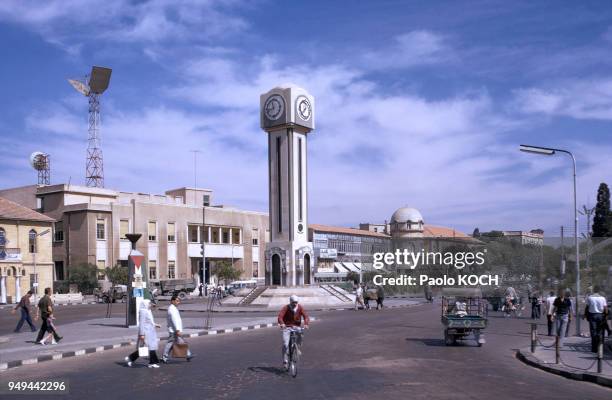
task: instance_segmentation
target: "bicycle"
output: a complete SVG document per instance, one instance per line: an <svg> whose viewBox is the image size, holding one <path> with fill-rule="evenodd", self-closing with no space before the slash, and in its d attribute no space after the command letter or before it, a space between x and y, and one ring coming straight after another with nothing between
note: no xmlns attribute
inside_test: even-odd
<svg viewBox="0 0 612 400"><path fill-rule="evenodd" d="M291 330L290 337L288 349L288 357L287 372L289 372L291 376L295 378L297 375L297 365L301 352L298 343L298 336L302 336L304 332L304 328L298 327L286 328Z"/></svg>

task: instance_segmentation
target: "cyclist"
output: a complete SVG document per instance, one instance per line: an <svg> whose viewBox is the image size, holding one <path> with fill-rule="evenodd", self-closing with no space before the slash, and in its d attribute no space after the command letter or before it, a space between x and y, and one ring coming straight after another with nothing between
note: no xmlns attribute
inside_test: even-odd
<svg viewBox="0 0 612 400"><path fill-rule="evenodd" d="M309 324L309 318L306 312L302 306L298 304L300 299L295 295L291 295L289 304L284 306L280 311L278 317L278 322L279 326L282 330L283 345L282 350L284 368L287 368L288 364L288 353L291 330L297 327L302 327L302 318L304 322L304 328L307 329ZM301 335L297 335L297 341L298 349L301 344Z"/></svg>

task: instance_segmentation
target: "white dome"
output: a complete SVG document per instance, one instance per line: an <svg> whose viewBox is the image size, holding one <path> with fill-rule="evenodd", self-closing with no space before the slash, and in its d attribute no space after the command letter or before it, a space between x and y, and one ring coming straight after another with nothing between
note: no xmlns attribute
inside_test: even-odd
<svg viewBox="0 0 612 400"><path fill-rule="evenodd" d="M408 207L402 207L394 212L391 218L391 223L404 223L408 222L417 223L424 223L423 218L421 214L417 209Z"/></svg>

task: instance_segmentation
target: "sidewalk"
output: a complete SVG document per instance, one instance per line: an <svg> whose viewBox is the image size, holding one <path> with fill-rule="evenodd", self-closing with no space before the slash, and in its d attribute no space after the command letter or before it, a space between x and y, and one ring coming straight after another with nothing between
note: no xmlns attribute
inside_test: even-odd
<svg viewBox="0 0 612 400"><path fill-rule="evenodd" d="M100 318L57 326L58 333L63 336L63 340L57 345L35 345L34 341L37 333L28 331L20 333L0 336L0 371L24 365L93 353L120 347L134 345L137 335L137 328L124 328L125 318ZM235 316L218 322L214 321L210 331L203 330L204 318L183 318L184 332L186 337L192 337L227 333L276 326L276 317L249 317ZM165 318L157 318L156 322L163 327L157 331L161 340L167 339L166 323Z"/></svg>
<svg viewBox="0 0 612 400"><path fill-rule="evenodd" d="M604 347L604 356L602 364L602 374L597 373L597 354L591 352L590 344L591 342L590 338L580 337L569 337L565 339L563 347L560 350L560 363L555 365L555 353L554 338L546 336L539 336L540 343L536 347L535 352L531 353L530 347L521 348L517 353L517 357L522 361L530 365L567 378L592 382L605 386L612 387L612 352L610 348L612 346L612 342L608 337Z"/></svg>
<svg viewBox="0 0 612 400"><path fill-rule="evenodd" d="M256 312L267 313L278 313L279 309L260 306L247 306L225 305L220 306L215 305L213 312L226 313L252 313ZM385 299L384 306L386 308L391 308L408 307L424 303L424 301L404 299ZM200 303L182 304L181 309L182 312L207 312L207 302ZM325 308L307 308L307 312L318 311L329 311L352 310L354 309L354 303L351 302L341 307ZM158 310L167 311L167 305L161 305ZM370 302L370 306L375 310L376 302Z"/></svg>

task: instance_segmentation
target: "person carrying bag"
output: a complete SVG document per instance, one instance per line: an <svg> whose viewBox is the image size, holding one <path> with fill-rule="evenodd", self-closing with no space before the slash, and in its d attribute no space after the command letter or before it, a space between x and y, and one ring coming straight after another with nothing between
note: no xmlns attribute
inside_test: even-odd
<svg viewBox="0 0 612 400"><path fill-rule="evenodd" d="M146 299L141 302L139 310L139 327L137 345L137 349L135 351L125 358L126 363L129 368L140 357L149 357L149 368L159 368L159 360L156 351L159 344L159 340L155 329L161 326L155 323L151 309L151 301Z"/></svg>

